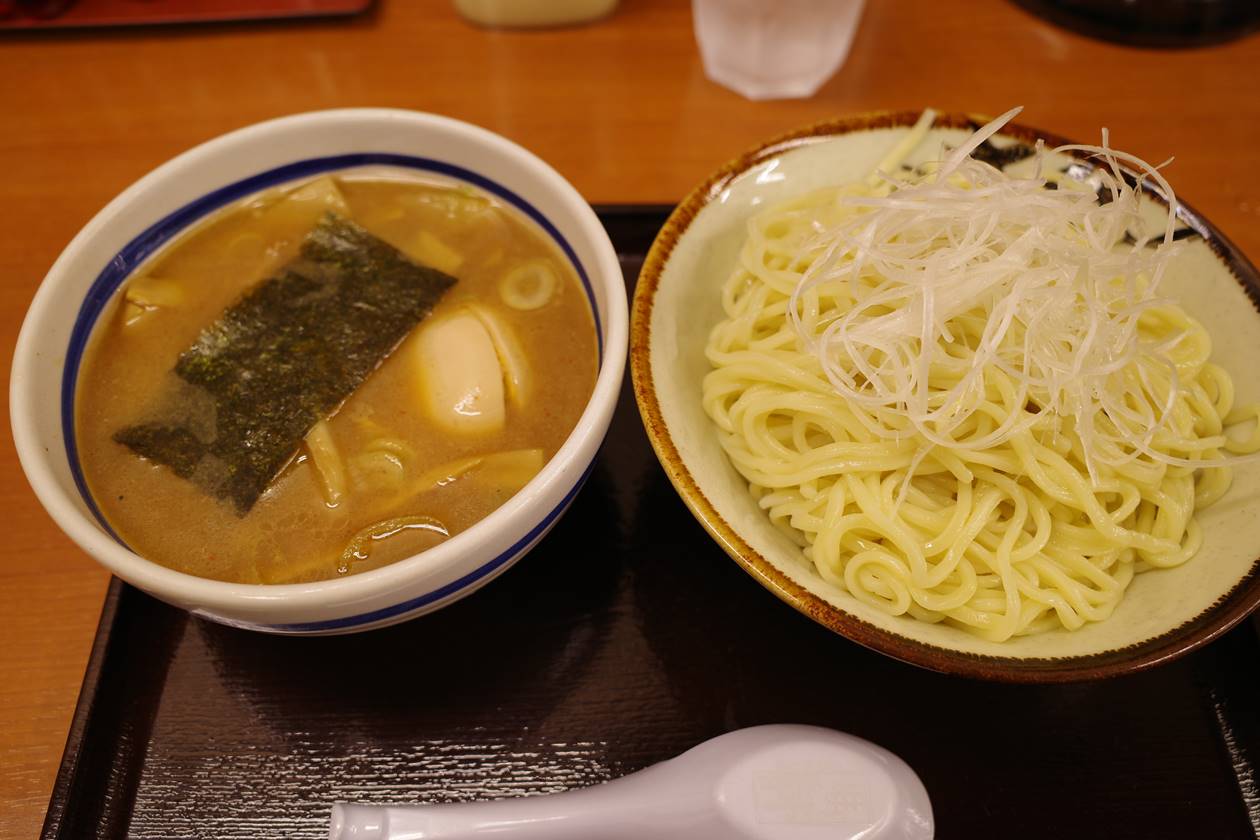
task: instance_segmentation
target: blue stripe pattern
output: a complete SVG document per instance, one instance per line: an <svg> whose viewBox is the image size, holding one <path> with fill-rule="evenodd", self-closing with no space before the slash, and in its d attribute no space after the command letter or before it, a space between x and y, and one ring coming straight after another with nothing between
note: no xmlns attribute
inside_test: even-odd
<svg viewBox="0 0 1260 840"><path fill-rule="evenodd" d="M114 256L91 284L77 315L68 344L61 389L61 412L63 435L70 470L82 498L102 528L119 543L131 550L104 518L87 487L78 457L74 418L77 381L83 355L97 320L117 289L136 268L184 230L215 211L268 188L333 171L366 166L389 166L434 173L472 184L516 207L546 232L566 256L579 277L588 298L596 332L599 367L603 360L602 326L589 275L566 238L544 214L516 192L489 178L460 166L428 158L386 153L358 153L305 159L271 169L221 187L177 209L144 230ZM450 595L495 571L545 530L558 517L580 489L590 471L590 466L562 501L531 532L498 557L455 582L414 600L362 615L321 622L273 626L274 631L305 632L348 628L373 622L411 611Z"/></svg>

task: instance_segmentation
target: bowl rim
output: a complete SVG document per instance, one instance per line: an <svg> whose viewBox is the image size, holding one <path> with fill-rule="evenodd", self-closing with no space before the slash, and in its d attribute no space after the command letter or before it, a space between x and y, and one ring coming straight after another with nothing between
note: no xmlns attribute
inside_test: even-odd
<svg viewBox="0 0 1260 840"><path fill-rule="evenodd" d="M690 192L673 210L650 248L640 273L631 306L630 364L632 385L647 436L670 482L698 522L739 566L778 598L821 625L861 645L907 663L939 672L1008 683L1056 683L1096 679L1147 670L1202 647L1229 631L1260 605L1260 556L1230 590L1196 616L1150 639L1090 655L1056 657L1011 657L966 652L918 641L883 629L833 605L790 578L753 547L720 514L686 468L663 417L652 376L650 352L651 315L662 274L679 241L703 208L718 200L731 182L756 166L795 149L857 132L913 126L922 111L876 111L824 120L786 132L750 148L721 166ZM1197 230L1260 311L1260 273L1218 228L1178 197L1177 218ZM1007 123L998 135L1031 144L1040 138L1053 147L1071 143L1058 135L1018 123ZM984 114L937 113L932 129L977 129L992 118ZM1167 205L1166 197L1147 183L1149 195ZM1085 153L1073 152L1073 156L1086 159Z"/></svg>
<svg viewBox="0 0 1260 840"><path fill-rule="evenodd" d="M476 585L469 577L485 578L517 559L565 509L588 474L592 458L608 426L621 387L628 340L628 310L619 261L607 233L591 206L561 174L532 152L501 135L458 119L418 111L390 108L341 108L293 114L255 123L224 133L178 154L136 180L99 210L65 246L37 288L19 331L10 374L11 425L19 461L36 496L60 529L91 557L123 579L163 599L195 603L194 609L224 610L230 617L211 616L227 623L243 607L289 613L324 611L330 615L292 625L263 616L239 623L244 626L289 629L371 615L384 607L377 599L393 591L403 592L415 573L453 567L488 544L502 541L507 548L497 557L485 557L470 574L427 589L424 598L461 582L448 596ZM212 155L234 149L240 154L287 130L318 131L323 128L376 122L453 135L533 174L573 217L578 233L595 254L586 267L593 293L599 287L605 299L605 313L592 312L604 328L601 356L592 392L572 430L536 477L490 514L436 547L377 569L336 579L290 584L235 583L194 576L146 559L106 533L92 515L79 510L74 497L54 476L52 454L40 450L33 406L35 374L41 362L35 348L41 328L57 315L54 309L70 265L120 211L137 212L148 222L155 221L138 200L153 186L174 181ZM229 181L236 181L259 168L245 158ZM295 148L292 160L308 157ZM417 600L413 590L404 601Z"/></svg>

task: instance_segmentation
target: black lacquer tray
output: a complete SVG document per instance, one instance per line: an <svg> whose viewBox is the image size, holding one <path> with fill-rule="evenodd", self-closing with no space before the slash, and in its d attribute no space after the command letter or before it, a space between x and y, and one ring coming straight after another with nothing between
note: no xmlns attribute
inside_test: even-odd
<svg viewBox="0 0 1260 840"><path fill-rule="evenodd" d="M940 837L1260 838L1260 640L1251 621L1182 660L1140 674L1083 684L1036 686L991 684L931 673L870 652L813 623L765 591L724 554L687 512L656 462L640 424L628 378L608 438L586 487L554 531L525 559L484 589L449 608L403 625L354 636L326 638L270 637L207 623L113 581L44 827L43 838L325 838L332 801L437 802L529 795L592 784L632 772L733 728L779 721L829 726L870 739L898 753L918 772L930 792ZM605 207L600 212L622 257L629 288L667 209Z"/></svg>

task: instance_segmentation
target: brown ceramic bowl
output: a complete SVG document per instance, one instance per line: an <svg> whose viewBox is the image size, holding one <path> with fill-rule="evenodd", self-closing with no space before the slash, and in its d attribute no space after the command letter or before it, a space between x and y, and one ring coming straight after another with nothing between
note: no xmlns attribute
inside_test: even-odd
<svg viewBox="0 0 1260 840"><path fill-rule="evenodd" d="M701 380L710 368L702 352L708 333L721 316L718 289L734 265L747 219L762 206L814 188L861 179L919 117L910 112L869 115L817 124L770 141L728 163L692 191L670 217L650 250L632 305L631 362L633 385L650 440L672 483L700 522L737 563L770 591L806 615L851 640L904 661L943 672L1011 682L1056 682L1104 677L1153 667L1216 639L1260 604L1260 465L1236 468L1233 487L1225 498L1197 514L1206 538L1199 554L1179 568L1138 574L1112 617L1071 632L1058 630L994 644L952 627L886 615L862 603L818 575L796 545L769 522L720 448L717 435L701 406ZM1170 271L1165 288L1212 331L1215 360L1233 374L1240 402L1260 402L1260 380L1251 373L1260 354L1260 278L1253 267L1216 228L1182 203L1178 226L1189 228L1185 251ZM953 114L938 119L929 137L910 158L911 163L934 157L943 143L958 143L983 119ZM998 146L1044 138L1050 147L1067 142L1035 129L1008 125L994 141ZM1167 214L1159 197L1151 195L1149 212Z"/></svg>

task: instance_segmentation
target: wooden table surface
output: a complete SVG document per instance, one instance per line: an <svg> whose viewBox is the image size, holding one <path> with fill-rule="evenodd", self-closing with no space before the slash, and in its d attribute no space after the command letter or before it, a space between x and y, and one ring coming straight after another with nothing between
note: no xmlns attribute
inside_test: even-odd
<svg viewBox="0 0 1260 840"><path fill-rule="evenodd" d="M1069 137L1092 141L1106 124L1116 145L1154 161L1178 157L1167 173L1177 190L1251 255L1260 255L1260 96L1256 89L1260 35L1222 46L1179 51L1121 48L1063 31L1002 0L946 5L933 0L875 0L868 4L853 51L840 72L808 101L750 102L706 79L695 46L689 5L681 0L624 0L612 18L581 28L531 32L490 31L466 25L443 0L382 0L373 12L353 20L0 36L0 158L6 165L0 217L0 367L8 370L21 319L42 275L71 237L108 199L150 169L188 147L248 123L294 112L345 106L392 106L437 112L489 127L535 151L570 179L591 202L675 202L711 169L761 139L816 120L860 111L924 107L996 113L1023 103L1023 121ZM11 439L5 388L5 421L0 439L0 611L5 629L0 651L0 838L35 837L42 822L109 576L59 532L35 500L19 467Z"/></svg>

